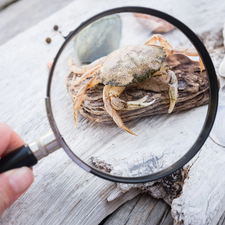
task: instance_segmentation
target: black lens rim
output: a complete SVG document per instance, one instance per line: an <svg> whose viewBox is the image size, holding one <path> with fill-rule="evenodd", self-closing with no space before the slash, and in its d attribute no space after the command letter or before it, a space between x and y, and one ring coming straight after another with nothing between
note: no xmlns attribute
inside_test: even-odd
<svg viewBox="0 0 225 225"><path fill-rule="evenodd" d="M167 14L157 10L149 8L141 7L136 7L130 6L128 7L121 7L108 10L98 14L92 17L84 22L80 24L80 26L68 35L65 41L59 50L55 58L49 75L47 84L46 105L46 110L50 125L58 141L62 147L73 161L88 172L110 181L121 183L143 183L160 179L180 169L195 156L202 146L208 137L214 122L217 110L218 104L218 83L216 73L211 59L208 52L203 44L194 32L184 24L175 18ZM173 25L186 35L198 51L201 57L208 75L210 87L210 98L208 110L205 122L201 131L197 139L194 144L186 154L180 159L169 167L158 172L148 175L140 177L121 177L108 174L109 173L102 172L90 166L76 156L66 143L60 133L54 119L51 106L51 85L52 79L54 72L55 67L60 56L69 41L79 32L88 25L96 20L109 15L117 13L126 13L124 12L135 13L139 13L148 14L153 16L158 17L167 21Z"/></svg>

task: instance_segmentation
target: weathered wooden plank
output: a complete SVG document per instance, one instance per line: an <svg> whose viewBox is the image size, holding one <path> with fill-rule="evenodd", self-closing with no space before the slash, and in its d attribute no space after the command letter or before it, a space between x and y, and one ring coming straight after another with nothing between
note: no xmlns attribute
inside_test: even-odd
<svg viewBox="0 0 225 225"><path fill-rule="evenodd" d="M225 214L224 212L220 219L217 225L224 225L225 223Z"/></svg>
<svg viewBox="0 0 225 225"><path fill-rule="evenodd" d="M104 224L105 225L140 225L165 225L172 224L173 220L171 215L170 212L170 206L165 203L164 201L155 199L148 194L142 194L127 202L115 211L107 220Z"/></svg>
<svg viewBox="0 0 225 225"><path fill-rule="evenodd" d="M153 2L149 1L131 1L127 3L119 1L86 1L82 2L75 2L65 9L12 40L0 48L1 53L5 56L0 58L2 66L0 69L1 83L1 96L8 96L1 99L1 119L9 124L28 142L45 133L50 129L46 118L43 99L45 95L45 85L48 72L46 66L47 61L54 57L56 52L63 40L56 32L50 31L55 24L62 26L65 31L70 31L84 20L98 12L112 7L135 4L151 7ZM93 177L75 166L67 157L63 151L59 151L41 162L34 169L35 177L35 181L30 190L24 195L9 209L5 213L1 218L1 224L8 224L13 223L22 224L26 223L33 224L74 224L74 220L79 224L97 224L106 216L113 211L120 205L137 194L131 191L130 196L126 196L109 203L105 200L110 194L112 184ZM215 11L219 14L224 12L224 0L217 4L208 5L198 1L189 2L185 1L181 6L178 1L169 4L167 1L154 2L154 6L157 8L172 14L180 19L198 33L211 30L210 35L217 37L216 28L219 28L221 24L221 19L208 12ZM201 171L192 175L201 182L208 176L202 177ZM51 35L52 41L51 45L45 44L45 39L47 35ZM185 208L191 208L193 202L188 202ZM215 149L212 148L210 154L215 156ZM198 15L198 22L194 18L194 14ZM222 161L223 154L218 154ZM197 220L200 212L196 212ZM203 203L200 209L208 203ZM205 23L203 26L197 22ZM212 183L206 182L205 186ZM178 210L182 214L182 208ZM207 161L212 159L206 157ZM223 196L219 196L221 201ZM207 169L205 166L203 172ZM195 201L199 201L196 197Z"/></svg>
<svg viewBox="0 0 225 225"><path fill-rule="evenodd" d="M213 134L212 137L207 140L205 144L202 148L196 160L191 167L188 174L189 179L186 180L184 184L182 194L178 198L173 201L172 206L172 213L174 218L176 222L175 224L179 224L182 220L184 224L191 224L195 223L202 224L217 224L224 211L224 207L225 197L223 190L224 184L223 174L225 157L224 156L224 147L213 140ZM224 55L224 48L216 48L211 55L212 58L217 71ZM224 88L225 82L224 78L220 77L221 85L220 95L220 99L219 104L224 107L225 103L225 90ZM217 123L224 127L224 119L223 114L218 114L216 119L218 120ZM225 138L224 133L220 133L222 134L217 138ZM220 109L218 113L222 112ZM188 207L192 205L195 207Z"/></svg>
<svg viewBox="0 0 225 225"><path fill-rule="evenodd" d="M0 22L1 20L0 27L1 32L0 39L0 45L4 44L4 43L13 38L22 32L38 23L40 21L44 19L69 4L73 0L45 0L47 1L41 0L33 0L35 1L23 0L18 1L16 0L11 0L7 1L3 0L2 7L3 9L7 4L11 4L6 8L0 12ZM53 24L46 33L47 36L50 35L52 29L55 24ZM1 1L0 3L0 11L1 9ZM13 4L10 3L14 2Z"/></svg>
<svg viewBox="0 0 225 225"><path fill-rule="evenodd" d="M155 209L153 208L158 206L157 202L160 201L153 198L150 195L144 194L137 196L131 200L125 203L121 206L114 212L110 215L104 223L101 223L101 225L127 225L129 221L133 221L132 225L137 225L135 224L143 225L147 224L145 225L151 224L154 218L158 219L159 223L155 223L152 225L172 225L173 223L173 219L170 212L171 208L164 202L159 202L162 204L166 206L167 207L162 207L158 210L161 212L155 215L151 212ZM149 208L151 204L154 203L152 210L148 216L150 223L147 223L147 220L141 222L142 218L146 218L146 214L145 216L146 211L149 211L148 207L146 208L142 208L140 213L140 205L137 204L139 200L144 197L146 201L148 201ZM225 212L221 217L217 225L224 225L225 223ZM133 215L137 215L134 219Z"/></svg>
<svg viewBox="0 0 225 225"><path fill-rule="evenodd" d="M139 200L140 199L140 195L138 195L138 196L127 202L120 207L114 212L110 215L108 219L101 225L113 225L126 224L129 219L130 216L135 206Z"/></svg>
<svg viewBox="0 0 225 225"><path fill-rule="evenodd" d="M0 0L0 11L4 9L17 1L19 0Z"/></svg>

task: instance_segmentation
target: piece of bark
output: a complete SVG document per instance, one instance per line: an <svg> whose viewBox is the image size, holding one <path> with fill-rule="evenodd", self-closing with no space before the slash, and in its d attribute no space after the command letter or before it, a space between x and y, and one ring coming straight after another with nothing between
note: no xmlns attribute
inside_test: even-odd
<svg viewBox="0 0 225 225"><path fill-rule="evenodd" d="M178 98L173 112L181 111L207 104L209 100L209 94L208 90L209 86L206 70L200 73L199 62L190 60L187 56L179 54L169 55L167 59L171 70L175 72L178 80ZM161 81L160 76L152 77L138 84L127 87L120 97L123 101L134 101L143 98L144 96L148 96L146 102L156 101L152 105L132 110L124 110L118 111L124 122L137 118L160 114L168 113L169 103L170 101L168 93L168 85L167 85ZM102 97L103 85L100 84L93 87L86 92L83 103L79 109L79 112L85 117L96 122L113 123L113 120L104 109L104 105ZM71 86L71 82L75 74L71 72L68 76L66 82L68 91L72 100L74 100L79 89L87 80L76 86Z"/></svg>

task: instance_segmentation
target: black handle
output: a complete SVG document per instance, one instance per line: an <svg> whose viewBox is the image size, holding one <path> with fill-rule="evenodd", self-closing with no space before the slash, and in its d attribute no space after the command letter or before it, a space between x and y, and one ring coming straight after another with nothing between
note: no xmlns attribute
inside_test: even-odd
<svg viewBox="0 0 225 225"><path fill-rule="evenodd" d="M31 167L37 164L37 160L30 149L28 145L24 145L17 149L0 159L0 173L2 173L9 170L22 167L23 166Z"/></svg>

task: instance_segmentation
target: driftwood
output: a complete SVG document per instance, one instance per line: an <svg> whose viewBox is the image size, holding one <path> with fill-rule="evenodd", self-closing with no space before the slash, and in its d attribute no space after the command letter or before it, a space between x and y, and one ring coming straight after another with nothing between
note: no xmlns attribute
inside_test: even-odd
<svg viewBox="0 0 225 225"><path fill-rule="evenodd" d="M173 112L181 111L207 104L209 100L208 85L208 81L206 71L200 73L199 62L193 61L184 55L178 54L174 54L167 58L170 69L174 71L178 80L178 87L179 95ZM152 77L136 85L131 86L125 89L120 98L125 101L134 101L143 98L144 96L148 96L145 102L155 101L152 105L133 110L126 110L118 111L123 121L129 121L136 118L144 117L159 114L163 114L168 113L169 103L168 86L160 80L160 76L156 77ZM83 116L93 121L98 122L110 123L114 122L104 109L104 106L102 97L103 85L100 84L93 87L86 92L83 102L79 110ZM66 82L68 91L73 102L78 91L85 81L78 86L71 86L71 82L74 76L72 71L68 76Z"/></svg>
<svg viewBox="0 0 225 225"><path fill-rule="evenodd" d="M148 193L152 195L153 197L158 199L162 198L167 204L171 205L173 200L174 199L180 196L184 182L188 175L188 168L183 168L179 170L178 170L171 174L161 179L152 182L137 184L117 184L117 188L113 190L107 198L108 202L112 201L120 196L124 193L134 188L136 188L141 189L143 193ZM93 165L97 168L113 174L119 174L120 171L118 171L114 170L113 166L108 164L104 161L93 156L92 161ZM122 166L119 170L121 170Z"/></svg>

